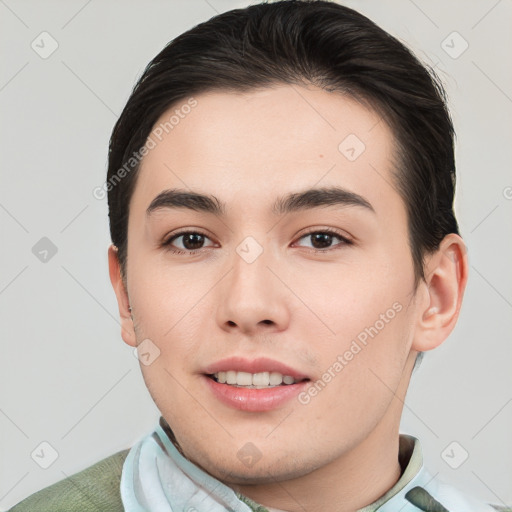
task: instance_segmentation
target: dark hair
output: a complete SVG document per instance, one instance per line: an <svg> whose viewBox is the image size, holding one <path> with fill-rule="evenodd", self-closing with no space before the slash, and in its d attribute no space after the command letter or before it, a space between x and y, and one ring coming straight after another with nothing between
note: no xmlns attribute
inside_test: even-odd
<svg viewBox="0 0 512 512"><path fill-rule="evenodd" d="M242 91L278 84L311 84L329 91L338 91L370 106L382 116L394 132L396 151L396 168L393 178L395 187L405 203L408 215L409 243L413 258L416 284L424 278L423 257L437 248L446 234L459 232L453 209L455 171L452 123L446 105L445 93L433 70L429 70L401 43L360 13L332 2L283 0L268 4L264 3L226 12L198 25L170 42L146 67L115 126L110 140L107 184L111 239L117 248L123 276L126 276L129 203L134 190L140 158L133 158L145 143L159 117L172 106L202 92L215 90Z"/></svg>

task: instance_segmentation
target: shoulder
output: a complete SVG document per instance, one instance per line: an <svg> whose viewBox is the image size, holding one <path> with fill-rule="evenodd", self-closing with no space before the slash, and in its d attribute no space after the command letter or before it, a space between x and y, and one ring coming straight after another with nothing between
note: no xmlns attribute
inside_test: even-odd
<svg viewBox="0 0 512 512"><path fill-rule="evenodd" d="M96 512L100 510L108 510L114 512L124 510L120 495L120 483L123 464L129 449L118 452L104 459L85 469L31 495L13 507L8 512L36 511L41 512Z"/></svg>

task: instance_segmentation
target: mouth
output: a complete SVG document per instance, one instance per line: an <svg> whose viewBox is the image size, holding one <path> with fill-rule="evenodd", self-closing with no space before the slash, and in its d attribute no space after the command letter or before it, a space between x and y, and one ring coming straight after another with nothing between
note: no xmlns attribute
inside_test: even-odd
<svg viewBox="0 0 512 512"><path fill-rule="evenodd" d="M204 380L207 388L215 398L225 405L235 409L251 412L263 412L278 408L287 403L305 388L312 379L308 376L280 362L266 358L260 358L252 361L239 357L232 357L213 364L203 370Z"/></svg>
<svg viewBox="0 0 512 512"><path fill-rule="evenodd" d="M283 375L282 373L273 371L267 371L255 373L233 370L221 371L211 374L206 374L209 378L220 384L226 384L235 387L249 389L269 389L281 386L287 386L299 383L305 381L309 381L309 378L296 378L290 375Z"/></svg>

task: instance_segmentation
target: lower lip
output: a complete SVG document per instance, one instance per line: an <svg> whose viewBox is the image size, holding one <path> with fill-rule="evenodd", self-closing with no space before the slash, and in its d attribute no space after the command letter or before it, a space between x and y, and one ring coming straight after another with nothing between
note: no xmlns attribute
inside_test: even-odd
<svg viewBox="0 0 512 512"><path fill-rule="evenodd" d="M307 385L309 381L303 381L298 383L278 386L265 389L255 389L239 387L219 383L206 375L204 377L209 388L218 399L225 404L239 410L254 412L262 412L276 409L299 394Z"/></svg>

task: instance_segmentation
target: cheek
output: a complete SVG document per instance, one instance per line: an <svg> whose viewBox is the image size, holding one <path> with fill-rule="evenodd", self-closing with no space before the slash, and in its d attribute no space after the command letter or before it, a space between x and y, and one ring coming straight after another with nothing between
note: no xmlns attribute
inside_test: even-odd
<svg viewBox="0 0 512 512"><path fill-rule="evenodd" d="M364 330L376 324L379 331L393 322L399 311L405 309L404 301L410 289L409 283L400 279L398 269L393 270L384 262L372 257L371 264L361 261L348 265L321 269L317 272L304 273L304 278L296 278L294 289L299 297L303 297L305 302L313 314L308 316L310 325L314 324L314 316L318 317L316 324L327 337L331 336L337 340L337 348L342 348L345 343L355 338L361 333L364 339Z"/></svg>
<svg viewBox="0 0 512 512"><path fill-rule="evenodd" d="M173 267L149 259L139 264L136 271L129 276L131 288L141 326L147 336L164 340L171 337L197 315L197 311L204 310L205 301L201 300L212 286L212 276L204 275L197 266Z"/></svg>
<svg viewBox="0 0 512 512"><path fill-rule="evenodd" d="M194 287L186 286L178 279L149 271L132 275L132 285L136 326L136 333L141 370L148 389L158 407L171 408L179 407L180 393L180 383L184 381L185 368L193 367L193 357L197 352L197 346L201 341L198 321L200 317L209 318L200 299L204 293ZM144 353L149 354L148 361L144 359Z"/></svg>
<svg viewBox="0 0 512 512"><path fill-rule="evenodd" d="M357 320L348 316L345 324L339 323L339 333L335 343L324 343L322 354L323 369L318 378L301 398L300 403L304 405L302 418L309 431L321 438L353 439L368 436L388 410L403 377L403 371L407 358L408 316L405 307L398 312L391 308L382 308L384 316L388 311L387 324L377 316L359 313ZM396 302L396 310L401 308Z"/></svg>
<svg viewBox="0 0 512 512"><path fill-rule="evenodd" d="M363 273L351 272L330 275L332 285L310 295L308 304L318 315L328 330L312 316L307 329L310 338L315 339L315 351L321 359L319 367L321 381L318 387L323 397L317 405L321 408L334 406L337 410L336 414L348 407L356 414L363 414L366 408L381 409L393 397L389 389L397 389L410 347L412 311L409 307L411 286L410 280L395 278L399 273L390 272L386 265L375 266ZM328 334L313 337L313 322L317 329Z"/></svg>

